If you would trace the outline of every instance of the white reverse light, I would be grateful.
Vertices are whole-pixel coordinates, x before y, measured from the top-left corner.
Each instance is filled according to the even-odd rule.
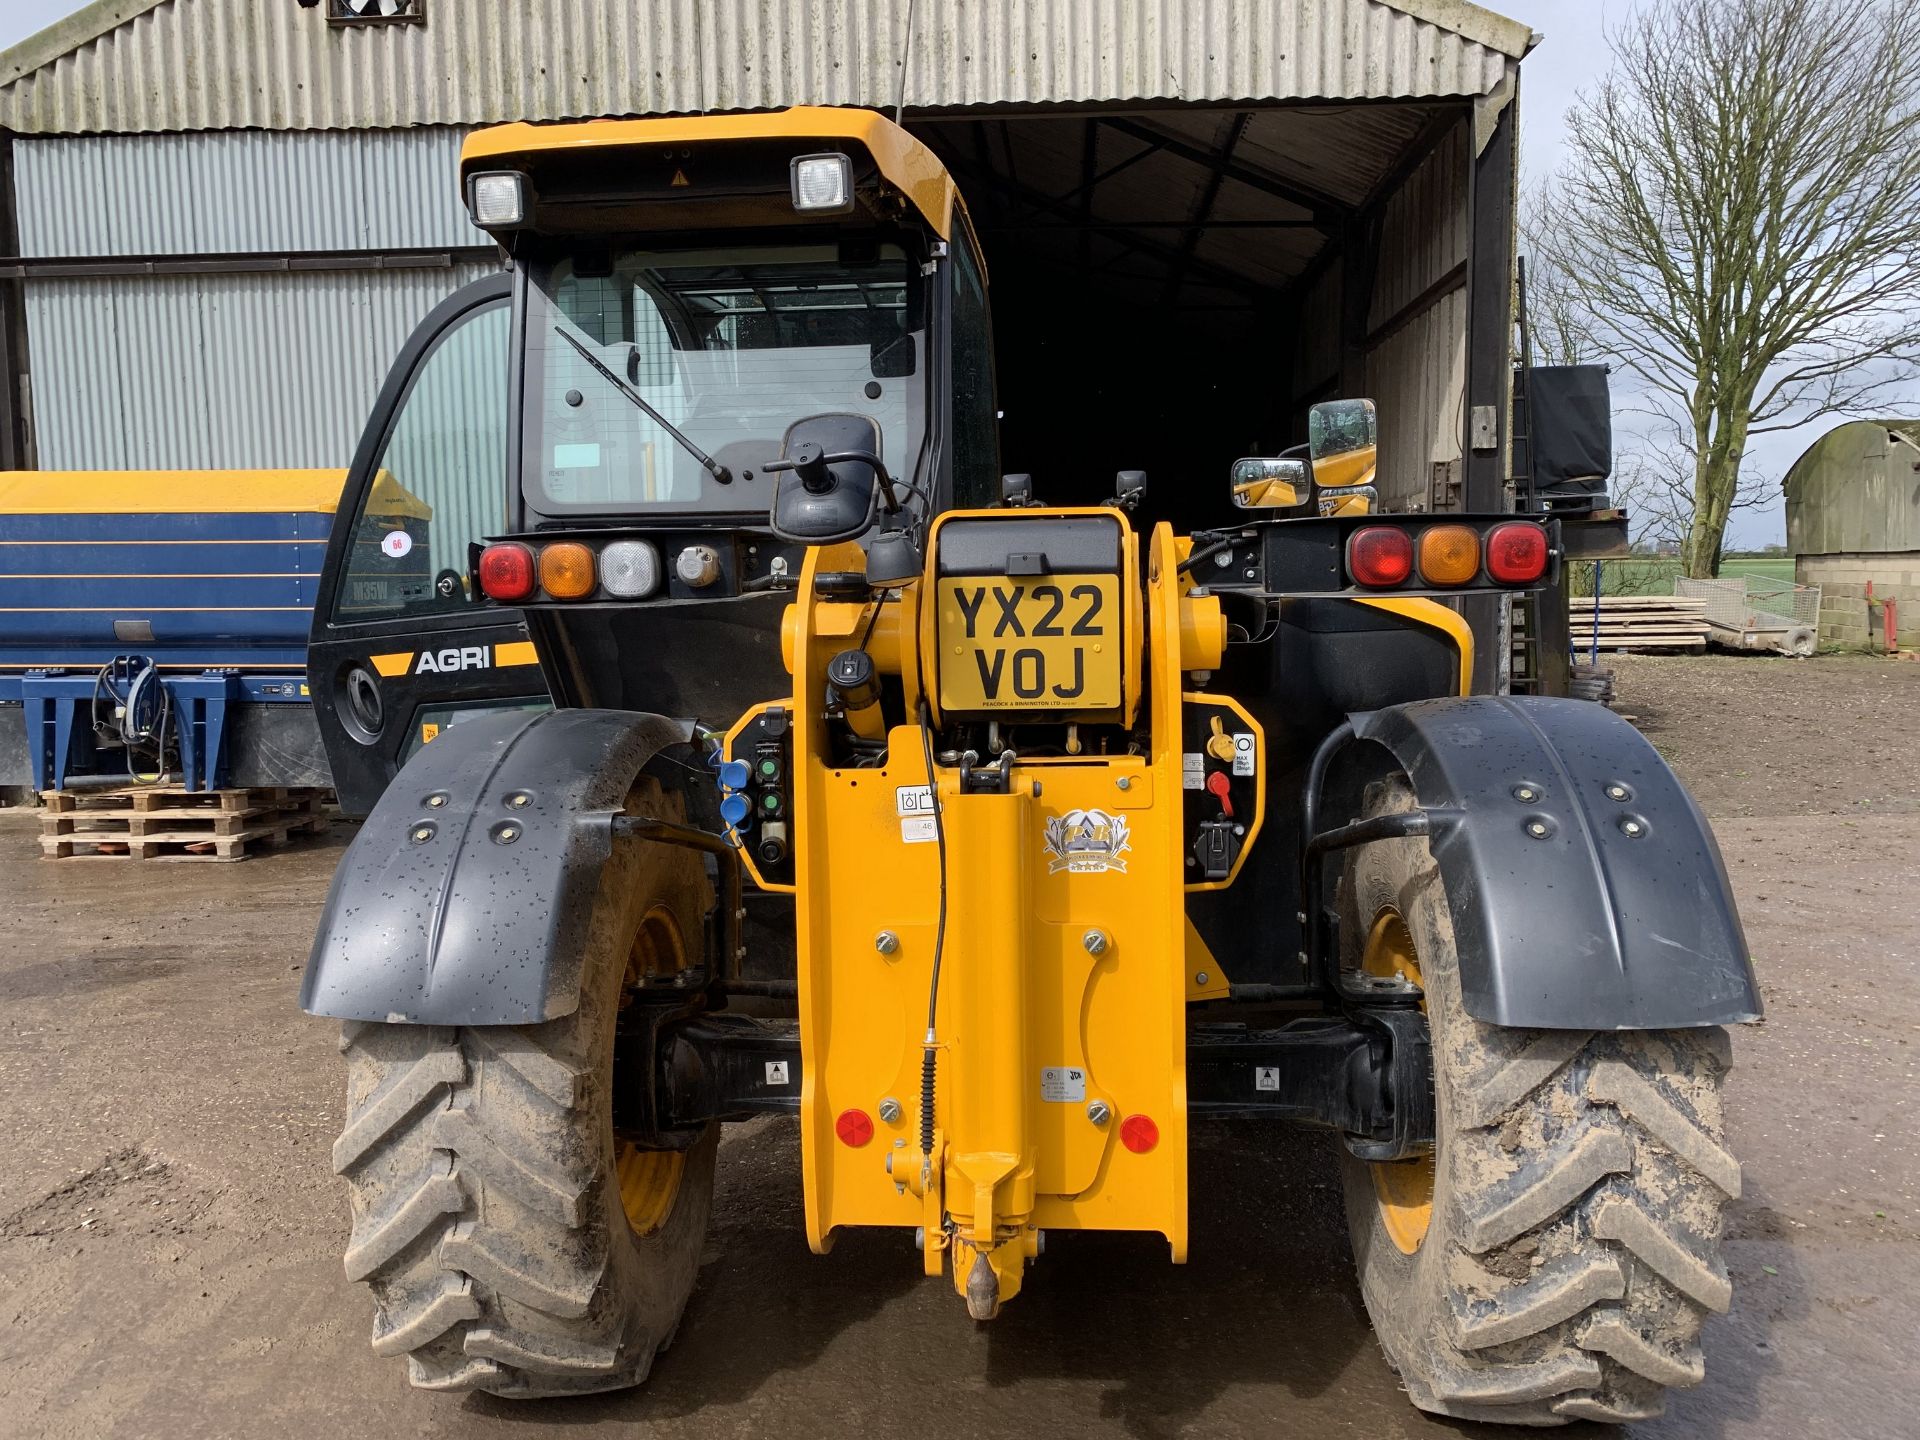
[[[528,218],[526,177],[517,171],[478,173],[469,180],[469,204],[474,223],[484,229],[514,228],[525,224]]]
[[[819,214],[845,213],[853,209],[853,191],[850,159],[844,154],[835,152],[800,156],[791,161],[790,173],[793,206],[798,212]]]
[[[661,578],[661,563],[659,553],[653,544],[642,540],[624,540],[608,544],[600,553],[600,583],[605,591],[618,599],[643,598],[658,588]]]

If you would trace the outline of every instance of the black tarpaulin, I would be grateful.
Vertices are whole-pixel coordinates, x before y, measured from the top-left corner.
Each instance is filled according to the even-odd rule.
[[[1535,491],[1579,493],[1602,490],[1612,467],[1609,374],[1603,365],[1532,367],[1526,374],[1531,439]]]

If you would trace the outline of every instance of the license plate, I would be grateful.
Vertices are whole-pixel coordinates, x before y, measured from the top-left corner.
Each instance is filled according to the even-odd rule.
[[[1085,711],[1119,708],[1122,702],[1121,612],[1119,578],[1113,575],[1073,574],[1026,578],[986,577],[945,578],[938,581],[939,693],[942,710],[960,712],[1012,709]]]

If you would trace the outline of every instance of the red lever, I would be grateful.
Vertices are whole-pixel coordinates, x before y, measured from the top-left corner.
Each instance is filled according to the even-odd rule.
[[[1219,800],[1225,817],[1231,819],[1235,815],[1230,795],[1231,783],[1229,775],[1223,771],[1215,771],[1207,776],[1205,788]]]

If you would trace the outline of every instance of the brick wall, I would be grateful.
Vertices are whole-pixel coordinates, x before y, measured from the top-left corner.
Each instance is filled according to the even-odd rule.
[[[1795,578],[1798,583],[1822,587],[1818,641],[1824,646],[1864,649],[1869,645],[1869,607],[1866,595],[1870,582],[1875,599],[1895,599],[1898,606],[1898,639],[1902,648],[1920,648],[1920,551],[1880,554],[1803,555],[1796,558]],[[1878,607],[1874,607],[1871,620],[1873,648],[1879,648],[1882,623]]]

